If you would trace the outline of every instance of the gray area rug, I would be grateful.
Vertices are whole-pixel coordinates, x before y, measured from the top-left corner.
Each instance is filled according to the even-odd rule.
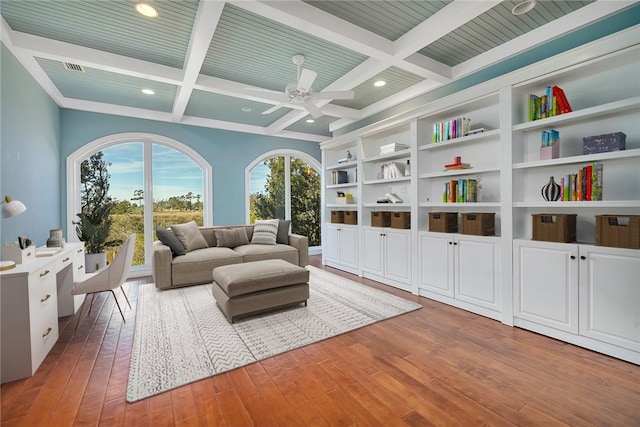
[[[159,292],[152,283],[139,287],[134,340],[131,358],[126,400],[132,402],[294,349],[395,316],[421,308],[419,304],[358,283],[314,267],[310,266],[310,297],[307,307],[300,306],[242,320],[231,325],[217,306],[209,285],[194,286]]]

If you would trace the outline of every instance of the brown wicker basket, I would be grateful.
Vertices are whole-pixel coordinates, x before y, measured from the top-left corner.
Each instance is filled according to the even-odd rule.
[[[391,223],[391,212],[385,211],[379,211],[375,212],[371,212],[371,226],[378,227],[390,227]]]
[[[457,212],[429,212],[429,231],[433,232],[454,233],[458,233],[458,216]]]
[[[461,213],[462,222],[461,220],[462,229],[461,232],[462,234],[486,236],[491,236],[495,235],[495,213]]]
[[[599,246],[605,246],[635,249],[640,249],[640,215],[596,215],[596,235],[595,244]]]
[[[357,211],[344,211],[344,224],[354,225],[358,225],[357,218]]]
[[[411,229],[411,212],[391,212],[391,228],[402,229]]]
[[[331,223],[344,223],[344,211],[331,211]]]
[[[577,214],[532,214],[532,239],[540,241],[559,242],[567,243],[576,241],[576,220]]]

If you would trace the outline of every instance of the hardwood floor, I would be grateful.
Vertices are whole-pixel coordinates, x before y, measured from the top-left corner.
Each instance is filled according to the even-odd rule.
[[[471,313],[328,268],[333,272],[421,303],[422,309],[216,376],[131,404],[125,402],[130,352],[132,346],[137,290],[144,281],[128,282],[125,287],[134,309],[125,311],[126,325],[122,321],[110,294],[99,297],[89,318],[83,320],[74,334],[75,316],[60,319],[60,338],[35,375],[30,378],[1,385],[1,426],[127,425],[134,426],[209,425],[214,426],[331,426],[335,425],[390,426],[400,425],[423,426],[519,425],[624,426],[640,425],[640,366],[628,363],[488,319]],[[313,256],[311,264],[320,267],[320,256]]]

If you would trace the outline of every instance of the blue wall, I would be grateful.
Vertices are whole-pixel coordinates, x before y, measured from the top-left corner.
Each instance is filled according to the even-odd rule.
[[[57,106],[4,45],[0,43],[0,74],[1,78],[0,91],[0,194],[3,199],[6,194],[23,202],[27,207],[27,211],[21,215],[6,219],[0,219],[0,239],[2,243],[16,241],[18,235],[26,235],[38,245],[46,244],[50,229],[60,227],[62,223],[60,213],[61,200],[60,181],[60,146],[59,142],[60,128],[60,110]]]
[[[305,152],[320,161],[321,155],[318,142],[305,141],[220,130],[162,122],[62,109],[61,115],[61,152],[62,182],[66,181],[66,158],[78,148],[99,138],[109,135],[128,132],[137,132],[152,133],[174,139],[188,146],[196,151],[210,163],[213,169],[213,221],[215,225],[239,224],[245,222],[245,169],[251,162],[264,153],[277,149],[287,148]],[[61,205],[62,215],[66,219],[66,205]],[[64,188],[62,198],[67,196]]]

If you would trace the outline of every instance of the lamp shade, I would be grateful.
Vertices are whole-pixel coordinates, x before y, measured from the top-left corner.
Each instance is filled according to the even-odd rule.
[[[9,218],[18,215],[22,213],[27,209],[25,205],[21,202],[16,200],[12,200],[9,196],[5,196],[3,203],[2,212],[2,216],[5,218]]]

